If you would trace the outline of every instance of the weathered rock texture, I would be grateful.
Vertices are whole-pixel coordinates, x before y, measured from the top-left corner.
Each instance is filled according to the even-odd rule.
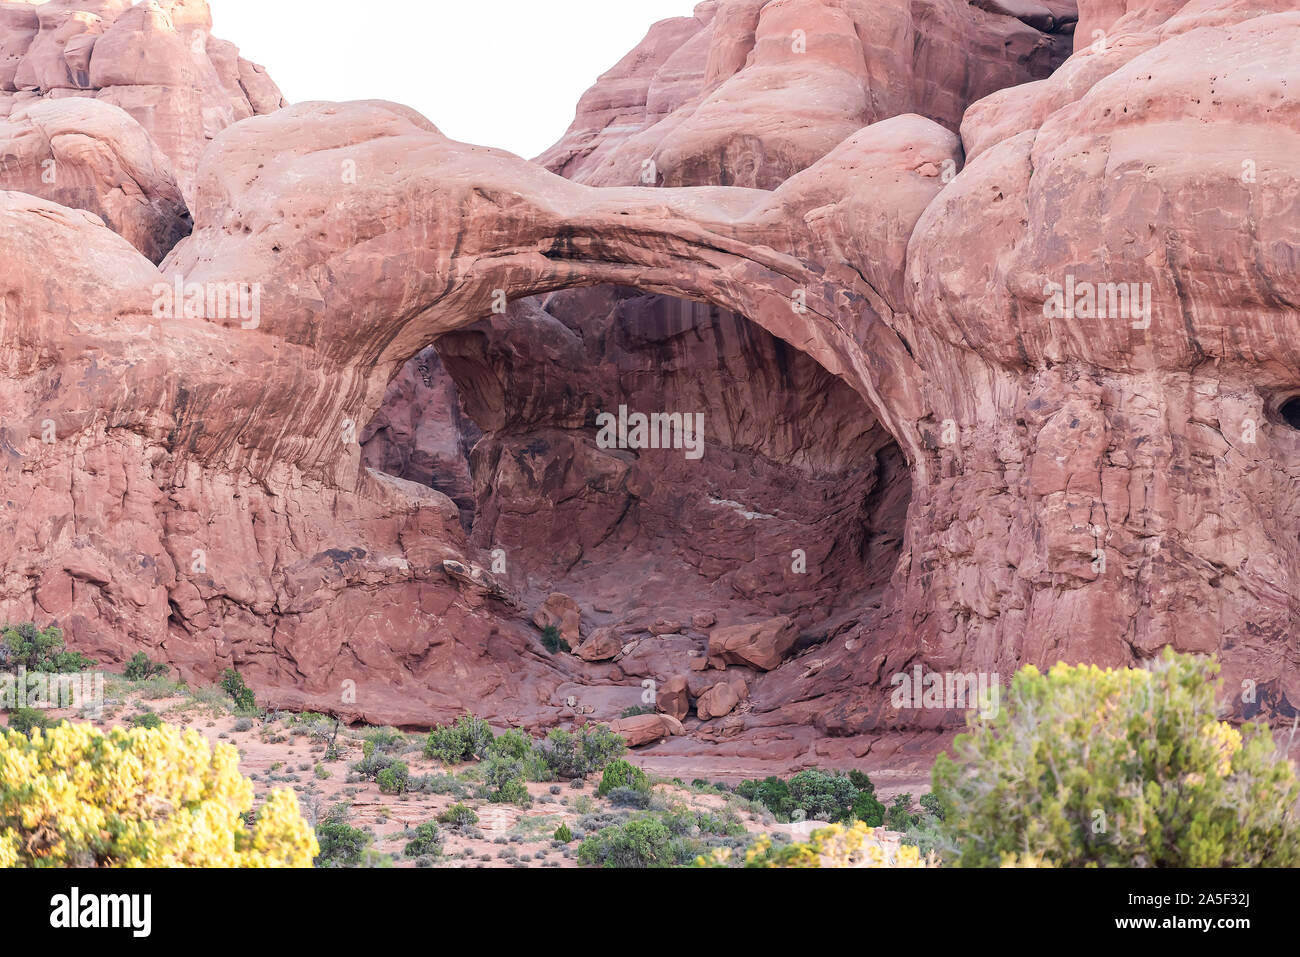
[[[0,1],[0,117],[39,99],[92,98],[119,107],[139,123],[170,161],[177,182],[187,199],[193,196],[194,177],[202,150],[223,128],[250,116],[272,112],[284,104],[282,96],[263,68],[240,57],[234,44],[212,37],[212,19],[206,0],[145,0],[133,6],[128,0],[54,0],[44,3]]]
[[[637,704],[663,708],[622,725],[669,765],[708,746],[717,760],[832,761],[908,750],[958,713],[893,709],[889,678],[909,668],[996,672],[1063,659],[1130,664],[1165,646],[1220,653],[1230,682],[1255,681],[1257,699],[1231,698],[1236,713],[1292,712],[1300,701],[1296,615],[1300,560],[1300,434],[1284,404],[1300,392],[1300,104],[1300,15],[1279,1],[1084,4],[1073,40],[1074,11],[1052,4],[753,2],[702,3],[694,18],[665,23],[585,97],[574,127],[543,163],[451,142],[413,111],[385,103],[301,104],[231,125],[202,154],[194,186],[194,230],[157,267],[93,216],[18,192],[0,193],[1,535],[0,618],[60,620],[77,648],[117,660],[140,648],[207,679],[234,662],[265,699],[411,725],[446,719],[465,707],[502,721],[610,720]],[[706,414],[706,455],[599,448],[594,414],[644,403]],[[255,314],[157,309],[156,283],[257,289]],[[530,619],[553,590],[576,604],[585,657],[546,654]],[[1053,289],[1137,284],[1139,309],[1050,309]],[[76,80],[77,39],[54,27],[23,59],[15,79],[60,62]],[[22,44],[20,17],[0,51]],[[440,406],[424,436],[420,408]]]

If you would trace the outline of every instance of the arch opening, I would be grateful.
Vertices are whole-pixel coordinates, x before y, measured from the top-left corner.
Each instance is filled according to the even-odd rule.
[[[856,391],[813,359],[743,316],[703,303],[617,286],[591,286],[515,301],[506,313],[442,335],[400,370],[361,438],[366,466],[439,489],[456,501],[476,555],[532,607],[557,590],[573,598],[583,611],[583,634],[601,626],[635,630],[661,619],[688,625],[713,618],[721,625],[786,614],[796,621],[804,643],[821,641],[856,625],[882,598],[901,551],[912,480],[903,451]],[[677,416],[703,424],[703,445],[638,449],[632,433],[624,448],[601,440],[602,412],[617,418],[621,409],[632,425],[636,414]]]

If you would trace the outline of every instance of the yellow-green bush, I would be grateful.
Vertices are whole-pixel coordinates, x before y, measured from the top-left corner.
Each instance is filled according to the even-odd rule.
[[[219,743],[214,752],[200,734],[171,727],[118,729],[105,733],[89,725],[65,723],[51,729],[34,731],[31,738],[13,731],[0,732],[0,866],[101,866],[308,867],[319,851],[313,831],[301,816],[292,790],[273,790],[250,829],[243,818],[253,805],[253,786],[238,770],[238,753],[233,746]]]
[[[1217,719],[1215,696],[1217,665],[1212,660],[1168,651],[1148,669],[1103,670],[1096,667],[1056,665],[1045,675],[1028,666],[1015,676],[997,715],[989,720],[971,716],[969,731],[954,741],[952,758],[941,754],[932,772],[933,790],[944,810],[940,842],[960,866],[1293,866],[1300,862],[1300,837],[1295,806],[1299,790],[1292,764],[1278,752],[1266,727],[1249,723],[1239,730]]]
[[[833,824],[812,832],[808,841],[775,846],[768,835],[763,835],[746,851],[743,866],[749,868],[931,868],[940,866],[933,856],[922,858],[918,847],[881,842],[875,834],[875,829],[859,821],[849,826]],[[715,849],[710,856],[698,858],[696,865],[703,867],[730,866],[730,849]]]

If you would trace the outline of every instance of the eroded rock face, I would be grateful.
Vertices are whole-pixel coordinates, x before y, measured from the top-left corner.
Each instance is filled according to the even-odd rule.
[[[1300,576],[1300,434],[1283,407],[1300,389],[1298,14],[1277,1],[1086,6],[1077,30],[1102,29],[1109,45],[1080,47],[1050,78],[1070,14],[1053,4],[909,5],[906,25],[893,5],[757,1],[701,5],[693,19],[663,26],[586,101],[574,130],[545,161],[569,180],[507,154],[454,144],[411,110],[381,103],[301,104],[229,126],[204,153],[194,184],[194,230],[157,267],[93,216],[17,192],[0,193],[0,403],[0,536],[0,617],[63,623],[74,647],[114,661],[142,648],[200,679],[233,662],[265,700],[408,724],[445,720],[466,709],[531,728],[659,705],[617,726],[670,762],[708,751],[718,760],[793,765],[914,754],[960,714],[894,707],[889,678],[912,667],[1008,675],[1024,662],[1134,663],[1163,645],[1221,654],[1230,683],[1252,680],[1259,695],[1235,710],[1292,713],[1297,701],[1295,583]],[[358,440],[387,397],[412,402],[399,374],[434,344],[464,413],[483,432],[466,455],[459,426],[403,452],[393,418],[371,430],[368,469]],[[623,402],[704,405],[715,441],[701,461],[598,446],[588,413]],[[599,656],[547,655],[526,616],[559,582],[603,637]],[[93,32],[44,15],[12,82],[41,74],[79,91],[81,58]],[[173,280],[257,288],[258,312],[157,316],[152,288]],[[840,506],[900,519],[894,547],[851,571]],[[820,577],[783,585],[763,560],[790,550],[796,527],[824,530],[805,555]],[[432,478],[439,460],[450,483],[473,477],[472,515],[435,489],[383,471],[385,463]],[[640,563],[646,601],[617,611],[606,584]],[[646,156],[695,188],[632,185]],[[795,516],[769,538],[757,526],[807,505],[782,480],[832,507]],[[725,590],[701,602],[681,587],[700,578]],[[786,56],[795,30],[804,30],[808,61]],[[703,697],[709,722],[678,714]],[[41,278],[49,261],[63,263],[60,283]]]
[[[43,197],[65,206],[91,211],[156,264],[191,228],[190,216],[168,160],[142,127],[128,113],[101,101],[78,99],[33,100],[13,110],[7,120],[0,120],[0,187]]]
[[[212,20],[206,0],[147,0],[133,5],[127,0],[55,0],[46,3],[0,2],[0,116],[37,99],[94,98],[121,108],[140,124],[170,161],[175,178],[187,200],[193,198],[194,176],[203,147],[222,129],[247,117],[271,112],[283,105],[283,97],[262,68],[239,57],[236,46],[211,36]]]

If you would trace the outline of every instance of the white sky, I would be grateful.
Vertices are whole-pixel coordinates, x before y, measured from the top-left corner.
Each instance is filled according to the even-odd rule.
[[[698,0],[371,0],[210,0],[216,36],[237,43],[243,56],[265,66],[289,101],[383,98],[413,106],[453,139],[504,148],[531,159],[554,143],[571,123],[579,97],[603,73],[641,40],[652,22],[690,14]]]

